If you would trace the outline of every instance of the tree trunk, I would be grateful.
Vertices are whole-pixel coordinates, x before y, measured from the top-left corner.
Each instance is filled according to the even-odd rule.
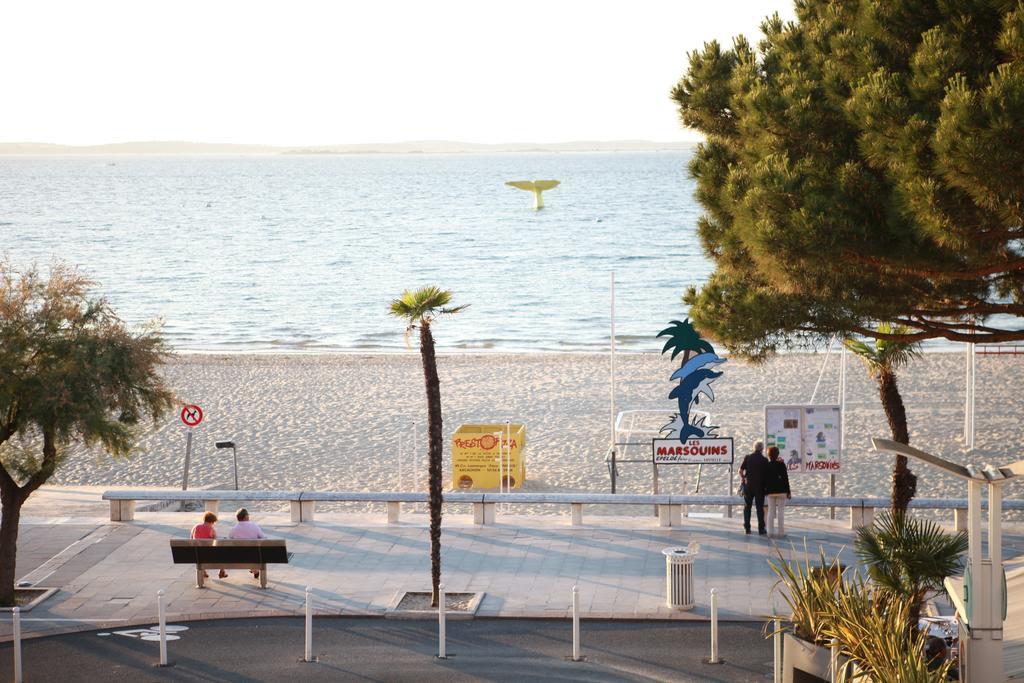
[[[428,412],[428,429],[429,449],[428,453],[430,534],[431,548],[432,607],[438,606],[441,571],[441,555],[440,551],[442,508],[443,497],[442,488],[442,467],[443,449],[441,400],[434,345],[429,323],[420,322],[421,352],[425,380]]]
[[[16,487],[12,491],[6,484],[0,491],[0,543],[0,607],[11,607],[15,605],[15,573],[17,542],[19,530],[20,510],[25,499]]]
[[[888,420],[893,441],[909,445],[909,436],[905,408],[898,387],[895,373],[890,370],[882,370],[878,376],[880,398]],[[906,511],[908,503],[915,496],[917,479],[908,466],[907,457],[897,455],[892,477],[892,509],[895,514],[901,514]]]

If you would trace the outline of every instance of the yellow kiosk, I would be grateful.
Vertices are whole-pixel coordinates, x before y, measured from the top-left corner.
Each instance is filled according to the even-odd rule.
[[[525,426],[521,424],[468,424],[460,426],[452,436],[452,490],[473,490],[484,489],[507,490],[520,489],[525,479],[525,460],[522,453],[525,445]]]

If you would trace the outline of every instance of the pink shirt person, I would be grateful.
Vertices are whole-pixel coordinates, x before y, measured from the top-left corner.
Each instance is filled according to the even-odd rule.
[[[256,523],[249,521],[249,515],[247,509],[243,508],[236,513],[237,524],[230,530],[228,538],[238,540],[254,540],[266,538],[265,535]]]

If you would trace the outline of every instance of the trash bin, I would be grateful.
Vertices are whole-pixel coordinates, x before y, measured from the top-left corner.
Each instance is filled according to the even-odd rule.
[[[674,547],[666,548],[662,551],[666,558],[666,603],[668,607],[680,610],[689,610],[694,608],[693,567],[693,561],[699,549],[699,544],[691,543],[685,547]]]

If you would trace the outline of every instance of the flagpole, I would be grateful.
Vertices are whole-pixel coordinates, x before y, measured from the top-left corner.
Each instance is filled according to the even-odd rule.
[[[616,489],[615,480],[616,475],[615,468],[615,455],[616,443],[615,424],[616,420],[615,405],[616,372],[615,357],[615,275],[613,270],[611,277],[610,322],[610,444],[611,466],[611,490],[614,494]]]

